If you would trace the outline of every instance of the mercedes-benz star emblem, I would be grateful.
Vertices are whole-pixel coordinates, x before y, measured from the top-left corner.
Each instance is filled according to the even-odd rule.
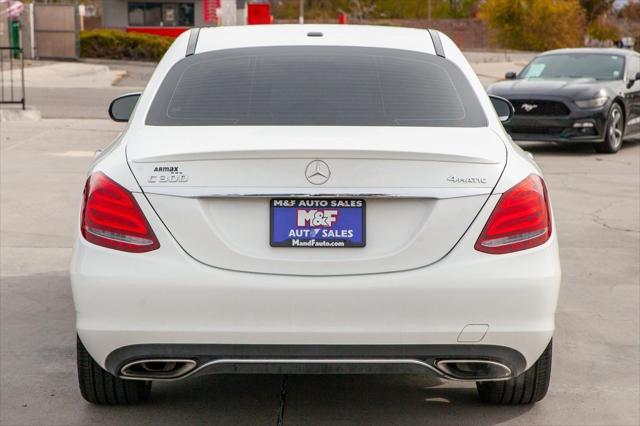
[[[314,160],[308,164],[306,168],[305,175],[308,181],[315,185],[320,185],[325,183],[330,179],[331,173],[328,165],[324,161],[318,160]]]

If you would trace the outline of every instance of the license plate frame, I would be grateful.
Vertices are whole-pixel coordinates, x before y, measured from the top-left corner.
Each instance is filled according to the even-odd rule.
[[[307,248],[362,248],[366,246],[366,203],[365,199],[341,198],[274,198],[270,200],[269,235],[270,247]],[[305,226],[298,226],[299,220],[304,220]],[[292,236],[292,230],[296,235]]]

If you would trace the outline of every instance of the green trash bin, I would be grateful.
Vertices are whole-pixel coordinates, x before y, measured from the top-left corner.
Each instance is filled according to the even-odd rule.
[[[12,51],[13,58],[19,58],[20,54],[19,50],[21,46],[20,41],[20,31],[21,25],[19,21],[9,18],[9,29],[10,47],[14,48]]]

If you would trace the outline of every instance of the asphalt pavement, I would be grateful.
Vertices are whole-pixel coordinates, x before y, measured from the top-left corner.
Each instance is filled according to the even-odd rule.
[[[155,63],[145,62],[100,60],[86,60],[78,66],[85,64],[106,66],[115,70],[124,71],[112,77],[112,84],[96,84],[89,80],[83,85],[78,83],[74,86],[61,88],[59,84],[54,83],[34,85],[29,85],[26,89],[27,104],[39,110],[43,118],[108,119],[107,107],[114,98],[123,94],[143,90],[155,67]],[[65,80],[77,79],[69,75]]]
[[[68,267],[82,187],[95,150],[106,147],[124,127],[104,119],[106,106],[113,94],[144,85],[144,69],[129,83],[121,78],[118,86],[95,89],[31,88],[34,102],[40,97],[44,120],[0,122],[0,425],[70,425],[271,424],[378,424],[639,425],[640,417],[640,143],[627,143],[618,155],[596,155],[588,145],[564,146],[549,144],[526,144],[544,170],[555,211],[564,273],[558,311],[551,387],[547,398],[534,406],[514,407],[487,406],[480,403],[471,384],[444,383],[428,376],[360,376],[266,375],[210,376],[154,385],[151,402],[137,407],[98,407],[83,402],[76,383],[74,314],[69,282]]]

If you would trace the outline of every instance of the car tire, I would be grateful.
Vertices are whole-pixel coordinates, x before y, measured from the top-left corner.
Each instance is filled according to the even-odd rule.
[[[610,110],[605,129],[605,142],[594,144],[596,152],[601,153],[615,153],[619,151],[623,143],[624,129],[625,125],[624,120],[624,115],[622,109],[619,104],[614,103]]]
[[[77,366],[79,385],[82,396],[88,402],[100,405],[127,405],[141,403],[148,399],[151,391],[151,381],[125,380],[118,378],[102,368],[91,356],[86,349],[79,338],[77,338]]]
[[[521,375],[515,378],[503,381],[495,381],[477,382],[476,385],[481,400],[485,403],[507,405],[522,405],[531,404],[541,400],[545,397],[549,386],[552,360],[552,342],[550,342],[546,349],[534,365]]]

